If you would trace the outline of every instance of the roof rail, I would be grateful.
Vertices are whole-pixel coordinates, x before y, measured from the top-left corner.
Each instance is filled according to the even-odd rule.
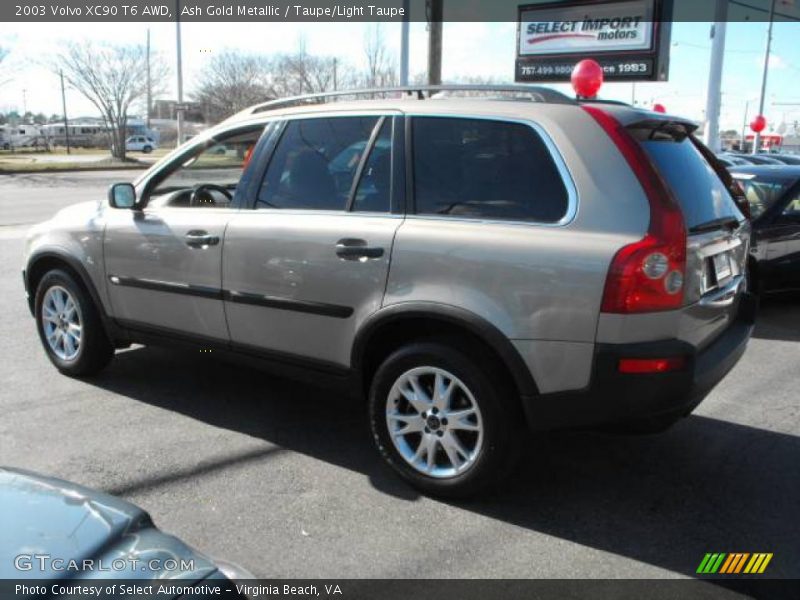
[[[575,100],[555,90],[540,86],[524,85],[457,84],[443,84],[437,85],[390,87],[342,90],[302,95],[274,100],[255,105],[244,110],[240,115],[255,114],[261,112],[298,105],[319,103],[326,98],[334,98],[350,96],[369,96],[395,94],[410,96],[416,96],[419,100],[432,97],[435,93],[456,91],[467,92],[486,92],[528,94],[532,101],[548,103],[565,104],[575,104]]]

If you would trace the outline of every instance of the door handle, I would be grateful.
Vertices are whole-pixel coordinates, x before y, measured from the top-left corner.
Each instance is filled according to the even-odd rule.
[[[346,260],[359,260],[363,258],[372,259],[383,257],[384,249],[380,247],[372,247],[368,246],[366,240],[360,239],[342,239],[337,242],[336,247],[336,255]]]
[[[187,245],[194,248],[201,248],[216,245],[220,242],[219,237],[211,235],[207,231],[199,230],[192,230],[187,233],[184,238]]]

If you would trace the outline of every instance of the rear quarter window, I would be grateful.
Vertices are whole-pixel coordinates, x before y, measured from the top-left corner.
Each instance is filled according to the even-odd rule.
[[[560,172],[546,144],[533,128],[525,124],[490,120],[441,117],[415,117],[412,123],[415,212],[421,215],[454,216],[466,218],[529,221],[554,224],[564,218],[568,211],[569,194]]]
[[[672,190],[682,210],[687,228],[691,228],[719,218],[730,217],[741,219],[742,215],[721,179],[687,136],[658,135],[651,131],[633,130],[634,137],[636,137]]]

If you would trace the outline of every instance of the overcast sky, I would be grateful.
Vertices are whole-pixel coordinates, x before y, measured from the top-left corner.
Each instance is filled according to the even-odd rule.
[[[6,24],[0,32],[0,46],[11,49],[0,73],[0,111],[23,110],[23,101],[32,113],[61,114],[59,79],[39,64],[51,58],[65,41],[91,40],[124,43],[144,43],[148,26],[151,31],[152,46],[175,71],[175,23],[36,23]],[[360,68],[364,66],[364,40],[367,29],[375,24],[351,23],[186,23],[182,24],[185,91],[190,98],[197,75],[215,53],[227,48],[267,54],[295,50],[302,38],[309,53],[338,57]],[[709,23],[675,23],[673,27],[669,82],[636,84],[636,101],[649,105],[659,101],[671,112],[702,121],[710,52]],[[444,23],[443,79],[454,82],[464,75],[475,74],[512,83],[514,75],[516,23]],[[751,100],[750,112],[753,116],[759,91],[767,24],[763,23],[729,23],[723,79],[722,128],[742,129],[746,101]],[[777,129],[783,121],[790,125],[800,117],[800,23],[775,23],[773,35],[773,51],[765,112],[770,125]],[[427,33],[425,23],[411,23],[410,74],[424,73],[427,56]],[[66,91],[69,116],[94,116],[98,111],[75,90]],[[630,83],[606,84],[599,95],[631,102],[633,88]],[[395,55],[399,54],[400,24],[381,24],[387,45]],[[170,96],[174,98],[175,82],[169,81]],[[793,102],[795,106],[778,105]]]

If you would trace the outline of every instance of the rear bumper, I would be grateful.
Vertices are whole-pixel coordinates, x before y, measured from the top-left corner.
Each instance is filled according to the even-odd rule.
[[[741,294],[737,319],[710,345],[700,350],[686,342],[674,340],[629,344],[600,344],[596,345],[593,371],[589,387],[582,391],[548,394],[523,399],[523,405],[529,426],[535,430],[540,430],[608,425],[651,418],[676,419],[691,412],[741,358],[751,335],[757,309],[757,300],[752,294]],[[620,373],[618,367],[620,358],[659,358],[685,356],[685,368],[667,373],[637,374]]]

